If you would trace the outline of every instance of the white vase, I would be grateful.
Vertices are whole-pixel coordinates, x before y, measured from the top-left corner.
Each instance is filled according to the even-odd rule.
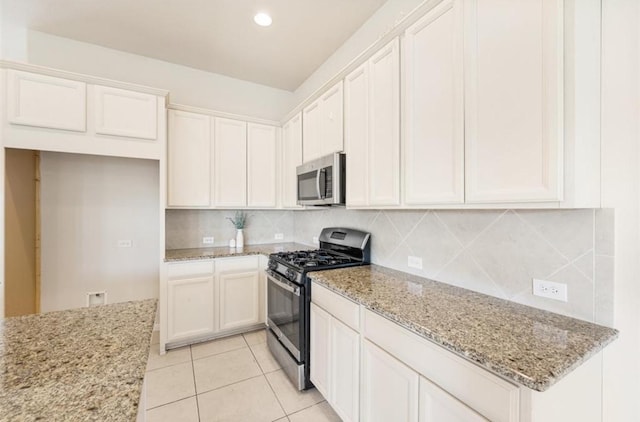
[[[243,229],[237,229],[236,238],[236,248],[242,248],[244,245],[244,240]]]

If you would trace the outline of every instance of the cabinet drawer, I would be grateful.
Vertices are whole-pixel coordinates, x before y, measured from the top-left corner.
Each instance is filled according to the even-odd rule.
[[[363,331],[366,338],[375,343],[443,389],[491,421],[502,422],[517,421],[519,416],[519,391],[518,387],[459,357],[387,319],[368,310],[364,310]]]
[[[233,271],[256,270],[259,266],[259,256],[256,255],[252,256],[235,257],[227,258],[219,258],[215,260],[216,266],[215,270],[217,274]]]
[[[353,329],[358,330],[360,326],[359,319],[359,305],[340,295],[331,291],[324,287],[314,282],[312,284],[311,298],[313,302]]]
[[[208,261],[199,261],[180,263],[172,263],[168,264],[167,273],[170,280],[203,276],[212,275],[214,271],[214,262],[210,260]]]

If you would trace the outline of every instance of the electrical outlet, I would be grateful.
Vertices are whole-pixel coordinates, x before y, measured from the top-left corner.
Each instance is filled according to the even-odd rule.
[[[408,267],[422,270],[423,268],[422,258],[413,256],[408,256]]]
[[[569,301],[568,300],[568,289],[567,284],[537,279],[533,279],[533,295],[548,298],[565,302]]]
[[[319,237],[317,236],[313,236],[313,243],[315,244],[319,244]]]
[[[207,245],[213,245],[214,243],[214,237],[203,237],[202,240],[202,244]]]
[[[132,246],[132,240],[118,240],[117,245],[120,248],[131,248]]]
[[[284,234],[282,233],[276,233],[274,236],[275,240],[283,240],[284,238]]]

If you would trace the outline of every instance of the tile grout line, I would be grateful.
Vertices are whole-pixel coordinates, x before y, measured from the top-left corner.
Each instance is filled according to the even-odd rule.
[[[191,359],[192,372],[193,376],[193,381],[195,394],[196,404],[196,408],[198,417],[198,421],[200,421],[200,414],[199,405],[198,394],[198,390],[196,382],[195,368],[194,364],[192,346],[191,348],[191,344],[189,347],[189,351]]]

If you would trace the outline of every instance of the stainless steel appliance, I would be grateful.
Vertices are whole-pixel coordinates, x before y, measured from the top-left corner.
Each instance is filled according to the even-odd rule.
[[[301,205],[345,205],[345,154],[339,153],[334,153],[303,164],[297,167],[296,171],[297,175],[297,203]]]
[[[299,391],[313,386],[309,379],[309,337],[310,327],[309,314],[312,292],[308,273],[316,271],[370,264],[370,234],[357,230],[345,228],[324,228],[319,236],[320,248],[316,250],[304,250],[271,254],[266,272],[268,281],[267,290],[267,323],[269,327],[267,332],[268,348]]]

